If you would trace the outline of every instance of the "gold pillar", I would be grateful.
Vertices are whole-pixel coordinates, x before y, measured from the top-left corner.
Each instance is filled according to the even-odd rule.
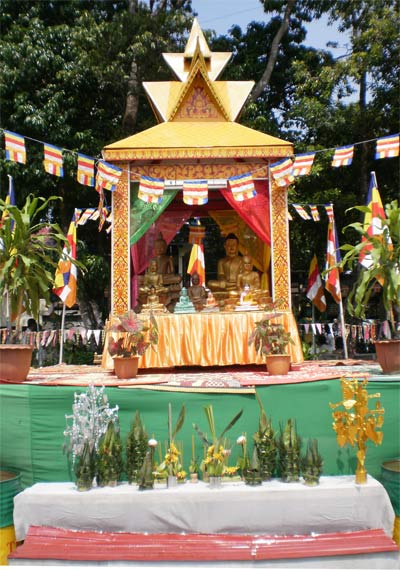
[[[111,289],[112,293],[111,300],[111,313],[115,315],[120,315],[126,312],[129,308],[130,288],[130,251],[129,220],[130,214],[128,172],[129,163],[119,163],[118,165],[123,171],[117,189],[113,194],[112,203],[113,220],[112,235],[112,270]]]
[[[291,309],[290,272],[289,241],[287,214],[287,187],[280,187],[273,181],[271,181],[271,218],[272,270],[272,276],[273,296],[274,300],[282,299],[282,303],[279,308],[287,310]]]

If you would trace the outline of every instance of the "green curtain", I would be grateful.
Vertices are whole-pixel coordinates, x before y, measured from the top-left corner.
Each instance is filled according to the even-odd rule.
[[[130,244],[133,245],[146,233],[149,228],[174,199],[178,190],[165,189],[163,195],[162,200],[160,204],[155,204],[147,203],[138,198],[138,193],[139,183],[131,183],[131,192],[130,215],[131,231]]]
[[[71,481],[67,458],[63,453],[64,438],[63,434],[66,423],[65,415],[72,413],[75,392],[84,392],[85,388],[58,386],[53,387],[25,385],[0,385],[0,438],[1,464],[19,470],[22,475],[22,484],[25,488],[35,482]],[[213,404],[217,432],[221,431],[238,411],[243,409],[242,416],[236,425],[226,434],[233,452],[229,463],[233,466],[240,450],[235,441],[239,435],[246,432],[250,447],[253,433],[257,430],[259,418],[259,408],[254,395],[190,393],[180,392],[172,393],[152,390],[105,388],[111,407],[118,404],[122,438],[124,443],[136,410],[139,409],[149,437],[155,437],[164,449],[168,436],[167,424],[168,404],[172,402],[173,418],[177,417],[182,404],[186,405],[186,420],[177,440],[182,441],[185,467],[190,463],[192,435],[194,434],[196,450],[200,460],[203,456],[203,447],[192,426],[195,422],[205,433],[209,430],[203,406]],[[341,401],[342,395],[340,379],[299,384],[265,386],[257,389],[265,409],[276,431],[290,418],[294,418],[305,449],[308,438],[317,438],[320,452],[324,460],[323,475],[354,474],[356,466],[356,449],[348,446],[339,449],[332,426],[332,411],[328,404]],[[399,455],[399,421],[400,399],[399,381],[376,381],[370,380],[368,386],[369,393],[381,392],[380,400],[385,412],[383,430],[384,436],[382,445],[367,444],[366,469],[374,477],[380,479],[382,463]]]

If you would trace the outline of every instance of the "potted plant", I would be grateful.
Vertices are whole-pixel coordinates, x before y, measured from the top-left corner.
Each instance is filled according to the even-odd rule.
[[[255,322],[255,326],[249,338],[249,345],[254,344],[255,350],[265,357],[267,366],[268,373],[272,375],[283,375],[288,373],[290,369],[290,355],[286,353],[286,348],[289,343],[293,343],[290,333],[286,331],[283,325],[279,323],[271,323],[271,318],[265,318],[260,321]]]
[[[61,198],[53,196],[47,199],[30,194],[21,208],[0,200],[0,297],[4,300],[8,332],[7,345],[0,345],[0,366],[2,378],[16,382],[25,381],[29,371],[33,347],[21,344],[21,316],[25,311],[38,321],[40,302],[41,297],[48,303],[50,302],[50,291],[54,281],[55,270],[64,247],[68,242],[58,224],[48,222],[48,210],[52,202]],[[11,326],[15,320],[15,328]]]
[[[389,325],[385,340],[375,342],[377,359],[385,373],[391,373],[400,372],[400,334],[398,328],[400,317],[400,209],[397,200],[385,205],[386,218],[381,218],[382,233],[378,235],[371,235],[364,229],[364,225],[358,222],[345,226],[344,231],[352,227],[360,237],[360,241],[356,245],[346,244],[339,248],[346,252],[340,264],[341,269],[347,267],[354,269],[354,265],[361,262],[367,250],[368,256],[368,267],[359,264],[360,271],[347,299],[347,307],[350,314],[360,319],[365,318],[366,310],[375,285],[379,283],[381,287],[381,296]],[[371,212],[370,207],[356,206],[355,209],[365,212]]]
[[[151,313],[147,322],[142,320],[132,309],[122,316],[118,317],[112,317],[107,327],[107,331],[111,333],[108,343],[108,348],[109,354],[113,357],[115,373],[119,379],[134,378],[137,374],[139,357],[143,355],[150,346],[154,346],[158,344],[158,327],[154,317]]]

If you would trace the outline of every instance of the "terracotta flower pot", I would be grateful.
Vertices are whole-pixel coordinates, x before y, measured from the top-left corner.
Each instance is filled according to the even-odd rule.
[[[0,346],[0,379],[7,380],[11,382],[17,383],[25,381],[27,378],[31,364],[33,348],[34,347],[30,345],[6,344]]]
[[[391,374],[400,372],[400,340],[394,339],[390,340],[374,341],[376,351],[377,359],[384,373]]]
[[[290,367],[291,362],[290,355],[285,354],[281,355],[266,355],[266,362],[267,370],[270,375],[285,375],[289,373]]]
[[[138,370],[139,356],[132,356],[130,357],[115,357],[113,358],[115,374],[120,379],[128,379],[137,377]]]

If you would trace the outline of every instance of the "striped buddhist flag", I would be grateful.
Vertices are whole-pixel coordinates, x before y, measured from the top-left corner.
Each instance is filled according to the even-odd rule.
[[[188,242],[191,244],[201,244],[205,236],[206,230],[205,226],[200,225],[202,224],[199,224],[195,225],[190,225],[189,227],[189,231]]]
[[[335,266],[340,260],[337,235],[335,225],[334,217],[329,217],[327,242],[326,263],[327,279],[326,277],[325,286],[326,290],[331,294],[336,303],[341,303],[340,275],[339,268]]]
[[[385,214],[380,195],[378,190],[375,172],[371,172],[369,191],[367,201],[367,205],[371,211],[366,212],[364,218],[364,231],[371,237],[383,236],[383,229],[382,220],[385,219]],[[364,236],[361,241],[366,243],[359,256],[359,261],[362,266],[369,268],[373,263],[370,251],[373,249],[372,243]]]
[[[64,173],[63,170],[63,166],[62,149],[52,145],[45,143],[44,146],[44,167],[46,172],[56,176],[63,177]]]
[[[270,171],[275,181],[277,182],[278,186],[287,186],[294,181],[293,170],[293,161],[289,158],[287,158],[275,163],[270,166]]]
[[[293,203],[292,205],[298,214],[302,219],[307,220],[311,219],[311,217],[309,215],[301,205]]]
[[[103,161],[99,161],[97,166],[96,181],[96,190],[99,192],[104,189],[114,192],[116,189],[120,178],[122,173],[122,169],[113,165]]]
[[[200,279],[200,285],[205,286],[205,267],[204,248],[203,244],[195,243],[192,247],[191,254],[189,260],[187,271],[190,275],[197,273]]]
[[[77,222],[77,225],[85,225],[87,222],[89,220],[96,210],[95,208],[86,208],[82,213]]]
[[[314,160],[315,156],[315,152],[313,153],[308,153],[296,155],[293,165],[293,175],[294,177],[306,175],[310,173]]]
[[[255,188],[253,179],[251,173],[242,174],[230,177],[228,181],[234,200],[240,202],[249,199],[253,198],[257,195]]]
[[[318,266],[318,262],[315,254],[311,262],[309,270],[308,278],[308,282],[306,294],[307,298],[317,307],[320,312],[324,312],[326,309],[326,301],[325,297],[321,278]]]
[[[354,145],[347,145],[349,146],[340,147],[336,149],[332,161],[332,166],[335,167],[346,166],[351,164],[352,162],[354,150]]]
[[[319,221],[320,219],[319,213],[316,205],[313,205],[311,204],[309,205],[312,217],[314,221]]]
[[[69,309],[76,303],[77,293],[77,266],[71,261],[76,259],[76,242],[77,244],[75,214],[74,214],[68,230],[67,238],[69,246],[65,246],[56,271],[53,291],[62,301]]]
[[[5,146],[6,160],[8,160],[24,164],[26,163],[26,154],[25,141],[24,137],[10,131],[4,130],[5,142]]]
[[[183,202],[188,205],[205,205],[208,201],[208,184],[207,180],[192,180],[188,181],[183,181]]]
[[[399,156],[399,134],[395,135],[392,135],[381,138],[377,140],[376,147],[375,159],[394,157]]]
[[[139,185],[138,198],[147,203],[151,203],[160,204],[162,201],[164,190],[164,179],[154,178],[147,176],[142,175],[140,179]]]
[[[94,172],[94,159],[82,154],[78,153],[77,168],[77,179],[80,184],[93,187],[95,183]]]
[[[332,221],[334,218],[333,208],[332,204],[329,204],[325,205],[326,212],[329,220]]]

